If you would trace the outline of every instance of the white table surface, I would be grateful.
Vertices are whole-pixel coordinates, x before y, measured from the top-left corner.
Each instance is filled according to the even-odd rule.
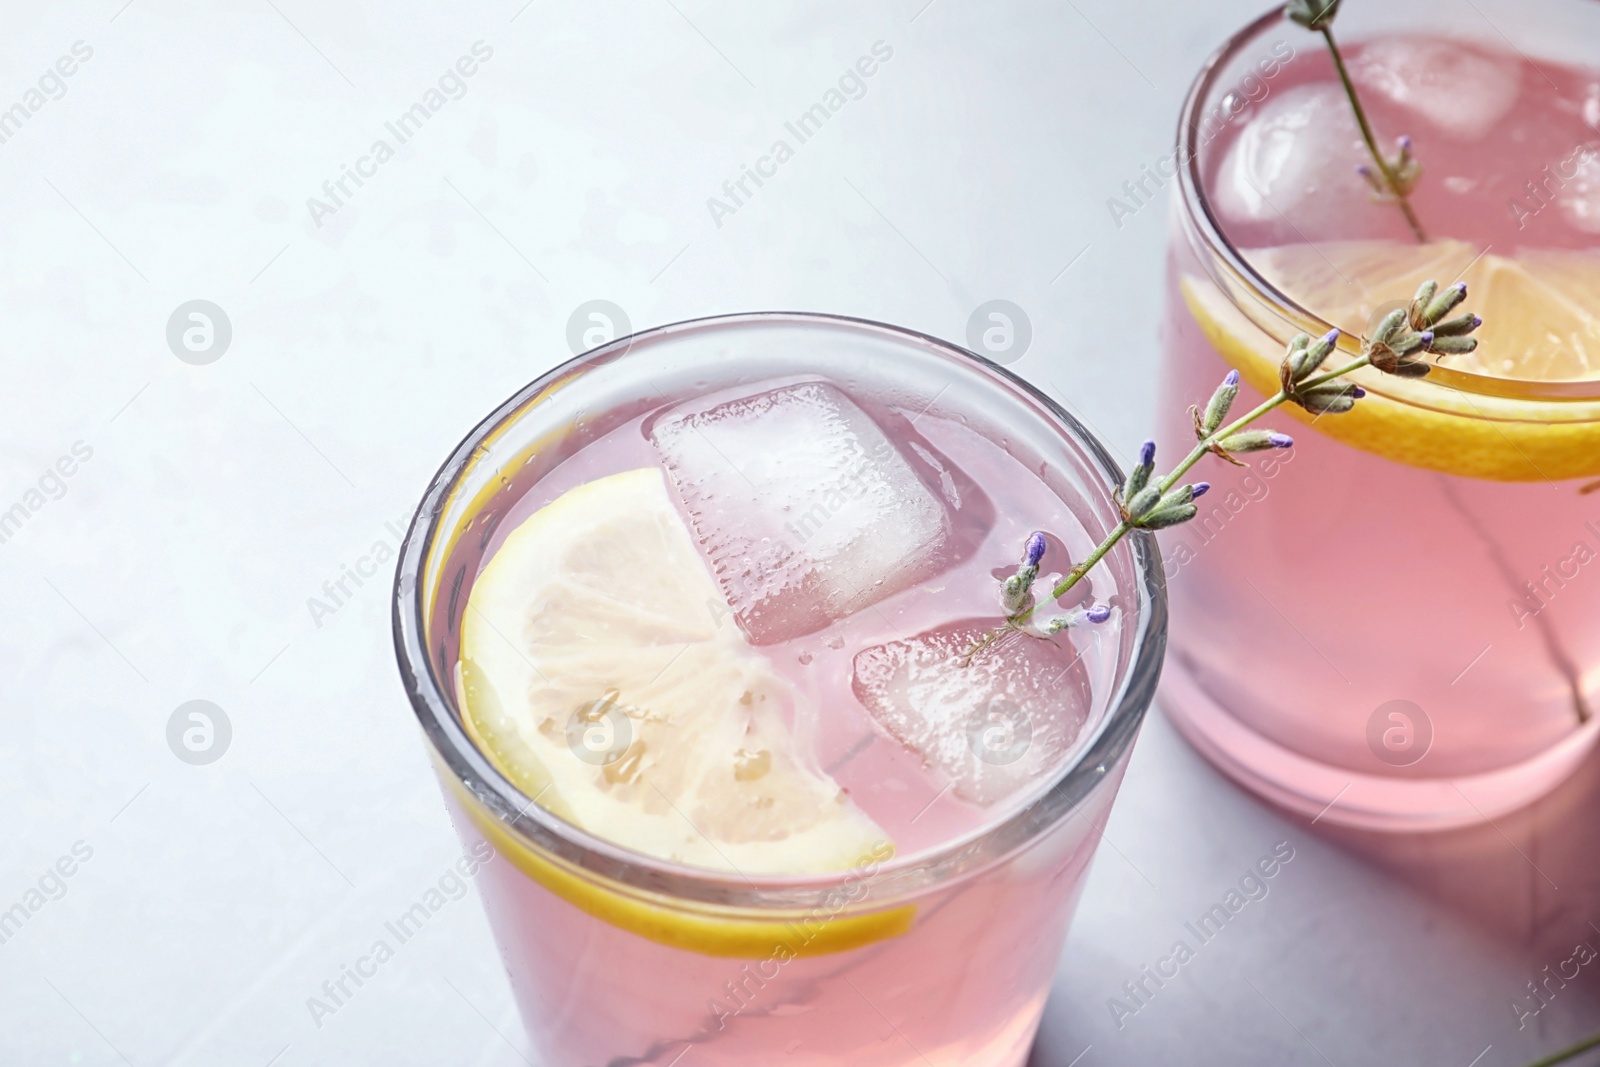
[[[0,1064],[524,1064],[527,1048],[476,897],[451,903],[335,1015],[315,1024],[305,1003],[444,871],[458,851],[395,673],[384,580],[352,586],[335,613],[315,619],[307,601],[394,534],[449,447],[502,398],[567,355],[567,318],[585,300],[614,301],[637,327],[722,311],[795,307],[879,318],[960,340],[975,306],[1002,297],[1026,309],[1035,337],[1016,369],[1067,401],[1125,457],[1152,423],[1166,202],[1114,224],[1105,200],[1168,150],[1180,96],[1207,50],[1255,12],[1260,0],[1197,3],[900,1],[851,4],[644,0],[425,3],[125,0],[37,5],[10,0],[0,45],[0,109],[21,100],[79,40],[93,52],[0,148],[0,513],[22,503],[26,519],[0,546],[0,650],[6,669],[0,742],[0,910],[53,891],[0,948]],[[1272,812],[1219,778],[1155,714],[1143,734],[1058,974],[1034,1063],[1047,1067],[1166,1063],[1516,1065],[1600,1025],[1600,967],[1587,967],[1520,1033],[1509,1005],[1531,977],[1600,935],[1600,763],[1550,799],[1495,826],[1423,839],[1357,838]],[[1281,840],[1297,855],[1254,903],[1119,1031],[1106,1002]],[[879,40],[894,56],[749,202],[717,221],[705,205]],[[306,205],[479,40],[493,56],[319,228]],[[166,343],[168,316],[194,298],[215,302],[233,323],[231,346],[207,366],[180,361]],[[223,708],[233,736],[219,760],[191,766],[168,748],[167,725],[177,706],[198,698]],[[44,877],[77,843],[90,857],[58,883]],[[93,454],[58,482],[45,474],[75,447]]]

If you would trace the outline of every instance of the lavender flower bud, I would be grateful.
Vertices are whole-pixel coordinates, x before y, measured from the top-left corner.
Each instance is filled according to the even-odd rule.
[[[1472,332],[1482,325],[1482,319],[1476,315],[1468,313],[1436,324],[1432,327],[1435,337],[1456,336],[1463,336]]]
[[[1276,448],[1287,448],[1293,444],[1292,439],[1283,434],[1264,430],[1246,430],[1229,436],[1219,441],[1219,446],[1229,453],[1247,453]]]
[[[1024,560],[1024,565],[1029,567],[1038,568],[1047,547],[1045,535],[1039,531],[1035,531],[1029,537],[1026,544]]]
[[[1424,318],[1425,309],[1433,299],[1437,289],[1437,284],[1435,280],[1430,279],[1423,282],[1419,287],[1407,308],[1407,322],[1412,330],[1421,330],[1428,325]]]
[[[1425,344],[1422,334],[1402,330],[1396,336],[1392,338],[1388,346],[1397,357],[1406,357],[1424,348]]]
[[[1383,318],[1375,330],[1372,340],[1375,343],[1387,343],[1407,324],[1407,313],[1405,309],[1395,309]]]
[[[1407,358],[1400,360],[1389,373],[1401,378],[1419,378],[1424,377],[1431,371],[1431,365],[1417,357],[1413,354]],[[1419,348],[1417,352],[1424,351]]]
[[[1314,372],[1320,364],[1321,360],[1314,360],[1310,349],[1301,349],[1291,353],[1286,360],[1285,367],[1286,375],[1281,373],[1280,377],[1287,377],[1286,387],[1304,379]]]
[[[1373,194],[1375,199],[1385,200],[1392,196],[1393,192],[1389,184],[1389,175],[1363,163],[1356,166],[1356,171],[1367,183]]]
[[[1230,370],[1209,401],[1202,420],[1202,429],[1206,435],[1213,433],[1221,426],[1238,394],[1240,378],[1238,370]]]
[[[1111,610],[1110,605],[1100,604],[1091,604],[1086,607],[1075,609],[1065,614],[1053,616],[1039,627],[1046,633],[1053,635],[1065,629],[1086,624],[1102,624],[1110,618]]]
[[[1463,354],[1474,351],[1478,343],[1477,338],[1457,336],[1436,337],[1429,347],[1430,351],[1440,355]]]
[[[1189,503],[1170,508],[1162,508],[1151,512],[1139,520],[1137,524],[1143,529],[1158,530],[1190,521],[1197,513],[1196,505]]]
[[[1333,328],[1323,337],[1319,339],[1311,347],[1311,352],[1320,353],[1319,359],[1325,359],[1335,348],[1341,336],[1340,329]]]
[[[1153,471],[1156,446],[1154,441],[1148,439],[1141,447],[1138,463],[1130,473],[1123,487],[1122,496],[1125,501],[1130,501],[1146,486]]]
[[[1024,580],[1020,574],[1014,574],[1006,579],[1002,585],[1000,593],[1000,602],[1003,609],[1008,616],[1016,614],[1029,606],[1032,599],[1030,591],[1030,582]]]
[[[1298,394],[1294,399],[1306,410],[1314,414],[1339,414],[1350,410],[1355,404],[1354,386],[1345,382],[1329,382]]]
[[[1127,500],[1126,509],[1129,517],[1136,519],[1150,511],[1161,499],[1161,493],[1159,487],[1149,484]]]
[[[1283,383],[1286,388],[1312,375],[1323,363],[1336,346],[1341,332],[1334,328],[1328,334],[1310,343],[1302,350],[1291,352],[1286,362],[1287,368],[1287,380]]]
[[[1210,487],[1209,483],[1202,482],[1183,486],[1171,490],[1166,493],[1152,510],[1152,513],[1170,510],[1191,503],[1195,498],[1204,494]]]
[[[1429,326],[1440,321],[1449,312],[1465,299],[1467,286],[1464,282],[1458,282],[1438,293],[1427,305],[1423,314],[1424,324]]]
[[[1422,165],[1411,153],[1408,145],[1402,147],[1398,155],[1391,164],[1391,172],[1394,184],[1393,192],[1401,196],[1410,195],[1422,173]]]

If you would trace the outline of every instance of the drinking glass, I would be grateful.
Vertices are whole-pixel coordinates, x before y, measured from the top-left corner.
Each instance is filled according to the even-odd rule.
[[[1600,472],[1600,381],[1493,377],[1444,360],[1424,379],[1403,379],[1367,368],[1351,376],[1368,394],[1351,413],[1312,418],[1286,404],[1261,424],[1293,432],[1293,449],[1248,455],[1244,468],[1209,460],[1203,473],[1215,483],[1193,523],[1163,533],[1175,633],[1161,705],[1192,744],[1234,779],[1275,803],[1318,819],[1382,830],[1435,829],[1480,822],[1537,799],[1569,775],[1595,741],[1600,635],[1600,497],[1589,495]],[[1291,337],[1341,328],[1346,335],[1327,367],[1351,360],[1379,314],[1410,298],[1412,291],[1373,293],[1355,320],[1301,300],[1247,243],[1263,239],[1223,220],[1220,151],[1328,54],[1320,37],[1285,20],[1280,6],[1244,28],[1206,61],[1184,104],[1172,161],[1177,177],[1169,245],[1163,450],[1185,452],[1195,441],[1187,405],[1203,404],[1231,366],[1246,372],[1236,411],[1249,410],[1276,381],[1249,368],[1276,368]],[[1367,42],[1436,35],[1514,54],[1540,92],[1539,73],[1582,68],[1600,37],[1600,5],[1564,2],[1346,4],[1334,26],[1347,56]],[[1586,255],[1598,240],[1561,226],[1552,207],[1537,231],[1466,205],[1473,181],[1495,181],[1510,196],[1526,192],[1505,174],[1540,175],[1541,155],[1486,150],[1436,134],[1417,147],[1425,169],[1414,198],[1434,240],[1492,231],[1497,255],[1542,242],[1562,245],[1561,255]],[[1322,196],[1260,224],[1287,234],[1288,254],[1341,272],[1335,288],[1363,286],[1362,276],[1343,277],[1347,238],[1413,242],[1393,204],[1369,204],[1330,214],[1326,199],[1362,158],[1359,140],[1325,174]],[[1442,264],[1441,287],[1491,249],[1481,242]],[[1386,136],[1406,132],[1370,87],[1362,95]],[[1336,292],[1341,307],[1361,302]]]
[[[465,848],[492,857],[475,876],[534,1049],[549,1065],[668,1064],[891,1067],[1021,1067],[1027,1058],[1075,904],[1159,673],[1165,642],[1165,600],[1156,541],[1145,533],[1127,537],[1092,574],[1098,593],[1120,609],[1099,637],[1091,712],[1068,763],[989,823],[905,853],[867,855],[854,869],[821,876],[743,875],[688,867],[620,847],[556,817],[510,783],[465,728],[454,682],[462,617],[499,523],[552,467],[640,413],[725,382],[803,373],[844,380],[869,372],[936,410],[958,403],[982,432],[1043,467],[1082,528],[1061,534],[1078,559],[1119,519],[1109,490],[1121,478],[1105,449],[1069,414],[1006,370],[934,338],[872,322],[807,314],[753,314],[687,321],[614,341],[551,371],[505,402],[462,441],[425,492],[401,555],[392,607],[400,675],[434,758],[448,808]],[[915,821],[917,812],[886,815],[886,824]]]

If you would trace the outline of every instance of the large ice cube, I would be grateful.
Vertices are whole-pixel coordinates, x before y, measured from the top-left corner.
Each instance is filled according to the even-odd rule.
[[[1080,655],[1065,633],[1049,640],[1016,636],[968,659],[969,653],[994,623],[974,621],[945,626],[910,639],[867,648],[855,656],[853,690],[881,728],[915,753],[951,783],[955,795],[982,805],[996,804],[1056,768],[1078,737],[1092,705],[1088,674]]]
[[[686,413],[669,413],[650,427],[650,435],[681,498],[697,539],[741,625],[756,643],[769,643],[808,633],[908,586],[934,571],[951,538],[951,522],[943,505],[873,419],[835,386],[815,381],[789,385]]]
[[[1512,109],[1520,90],[1521,70],[1514,56],[1485,54],[1458,40],[1401,36],[1380,38],[1363,46],[1351,65],[1352,76],[1360,89],[1372,89],[1411,112],[1416,118],[1457,139],[1471,141],[1481,137]]]
[[[1263,102],[1257,115],[1241,130],[1220,166],[1215,192],[1217,203],[1226,218],[1238,222],[1275,222],[1282,219],[1313,238],[1331,233],[1371,204],[1371,188],[1354,168],[1369,159],[1347,101],[1338,87],[1328,84],[1310,84],[1292,88]]]

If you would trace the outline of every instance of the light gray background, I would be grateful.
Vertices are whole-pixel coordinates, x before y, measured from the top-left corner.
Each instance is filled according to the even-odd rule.
[[[788,4],[697,0],[428,4],[120,1],[42,6],[8,0],[0,51],[0,109],[81,39],[94,56],[0,148],[0,512],[19,502],[77,441],[94,453],[0,548],[4,731],[0,731],[0,910],[13,905],[79,840],[94,854],[0,951],[0,1061],[9,1064],[523,1064],[526,1047],[477,899],[454,901],[320,1029],[305,1002],[440,877],[458,852],[393,666],[383,577],[316,621],[306,602],[399,528],[446,450],[502,398],[565,356],[568,315],[591,298],[617,302],[637,327],[723,311],[795,307],[879,318],[961,340],[974,307],[996,297],[1026,308],[1035,336],[1015,368],[1071,405],[1125,458],[1153,421],[1166,200],[1114,225],[1105,200],[1168,151],[1180,96],[1206,52],[1256,11],[1259,0],[1147,5],[1110,0],[986,3],[969,0]],[[1600,1025],[1600,968],[1589,966],[1521,1033],[1509,1005],[1531,977],[1595,932],[1600,765],[1536,808],[1489,827],[1420,840],[1351,837],[1272,812],[1222,781],[1155,715],[1145,730],[1063,960],[1034,1062],[1044,1067],[1166,1063],[1516,1065]],[[1106,1002],[1280,841],[1297,851],[1270,889],[1119,1031]],[[880,39],[894,57],[750,202],[716,225],[705,204]],[[318,228],[306,204],[479,39],[494,56],[412,141]],[[191,299],[215,301],[232,319],[232,347],[207,367],[181,362],[166,346],[167,317]],[[216,702],[232,722],[231,747],[208,766],[181,762],[166,742],[173,709],[196,698]]]

